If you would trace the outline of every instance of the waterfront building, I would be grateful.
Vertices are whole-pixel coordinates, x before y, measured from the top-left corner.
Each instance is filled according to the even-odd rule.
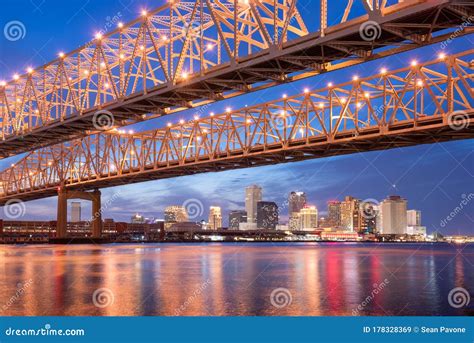
[[[216,206],[211,206],[210,209],[208,225],[210,230],[217,230],[221,228],[222,228],[222,217],[221,208]]]
[[[312,230],[318,227],[318,211],[316,207],[314,206],[306,206],[300,210],[299,214],[299,229],[302,230]]]
[[[174,223],[188,222],[188,215],[186,209],[182,206],[168,206],[165,210],[164,215],[165,225],[165,229],[169,229]]]
[[[300,213],[295,213],[294,215],[289,218],[289,220],[288,227],[290,231],[295,231],[299,230],[300,220]]]
[[[251,185],[246,188],[245,199],[245,207],[247,214],[247,221],[250,223],[257,223],[257,203],[262,200],[262,188],[257,185]]]
[[[80,222],[81,220],[81,202],[75,202],[75,201],[71,203],[71,222]]]
[[[351,196],[346,196],[345,200],[341,202],[340,206],[340,210],[341,226],[344,231],[357,232],[360,230],[360,200],[357,199]]]
[[[381,217],[380,234],[387,234],[402,235],[407,234],[407,201],[399,196],[390,196],[382,202],[380,206],[380,209],[382,213]]]
[[[145,222],[145,220],[144,216],[140,215],[138,213],[136,214],[135,215],[131,217],[131,223],[134,224],[141,224]]]
[[[289,212],[288,210],[289,214],[290,217],[297,213],[299,213],[305,206],[307,201],[306,194],[303,192],[294,192],[294,191],[290,193],[288,200]]]
[[[339,228],[341,225],[341,202],[339,201],[334,200],[328,202],[328,226],[331,226],[335,228]]]
[[[407,213],[407,225],[410,226],[421,226],[421,211],[417,210],[408,210]]]
[[[426,227],[422,226],[421,219],[421,211],[417,210],[408,210],[407,213],[407,232],[405,232],[409,235],[414,235],[426,237]]]
[[[257,202],[257,225],[258,229],[276,229],[276,225],[278,225],[279,220],[278,207],[276,203],[274,202],[262,201]]]
[[[229,230],[239,230],[239,227],[240,223],[246,223],[247,221],[247,211],[238,210],[236,211],[231,211],[229,214]]]

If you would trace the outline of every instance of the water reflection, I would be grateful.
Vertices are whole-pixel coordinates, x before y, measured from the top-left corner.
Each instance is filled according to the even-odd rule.
[[[473,306],[457,309],[450,307],[446,297],[453,287],[463,287],[474,293],[474,246],[395,244],[172,244],[83,246],[0,246],[0,315],[104,315],[108,316],[139,315],[352,315],[471,315]],[[280,308],[272,305],[270,297],[275,288],[286,288],[291,296],[291,304]],[[113,304],[103,307],[94,306],[92,296],[95,290],[104,288],[113,292]],[[33,282],[27,287],[28,279]]]

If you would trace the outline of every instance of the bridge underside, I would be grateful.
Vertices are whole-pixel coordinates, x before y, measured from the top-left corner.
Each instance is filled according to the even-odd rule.
[[[407,147],[423,144],[432,144],[474,138],[474,111],[466,112],[466,120],[462,128],[457,127],[453,128],[445,122],[443,118],[428,118],[424,120],[419,120],[415,127],[411,121],[401,122],[382,130],[376,129],[358,130],[360,132],[350,131],[337,135],[331,143],[325,138],[311,138],[292,141],[290,145],[284,147],[280,144],[272,144],[251,148],[250,152],[234,151],[230,154],[223,154],[212,159],[192,160],[187,161],[183,164],[178,163],[148,168],[131,170],[127,173],[114,176],[104,175],[103,181],[99,178],[69,186],[67,190],[77,190],[84,191],[168,178],[211,172],[215,172],[293,162],[339,155],[352,154],[373,151]],[[0,207],[11,199],[26,201],[55,196],[59,193],[57,187],[51,187],[46,189],[25,189],[23,193],[5,196],[0,199]]]
[[[361,24],[369,20],[368,16],[327,29],[323,38],[319,32],[286,43],[281,49],[275,46],[247,58],[225,64],[191,80],[161,85],[144,93],[140,92],[98,108],[92,108],[80,115],[78,114],[29,131],[21,135],[6,137],[0,144],[0,157],[7,157],[42,147],[85,136],[94,132],[93,117],[97,110],[107,110],[113,113],[116,126],[122,126],[229,98],[257,90],[315,75],[397,53],[446,40],[451,34],[432,36],[446,29],[459,27],[458,37],[472,32],[472,28],[464,24],[465,18],[474,15],[474,3],[463,1],[452,3],[439,1],[424,3],[391,13],[377,18],[382,30],[380,38],[374,41],[365,41],[359,32]],[[251,165],[250,157],[245,157],[246,163]],[[337,61],[341,63],[332,64]]]

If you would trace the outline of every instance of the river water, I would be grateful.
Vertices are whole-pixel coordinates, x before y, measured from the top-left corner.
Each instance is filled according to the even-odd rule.
[[[474,315],[474,300],[467,302],[470,295],[474,298],[474,244],[466,245],[434,244],[290,243],[286,244],[258,243],[235,244],[212,243],[208,244],[123,244],[101,245],[36,245],[0,246],[0,315],[14,316],[74,315],[121,316],[158,315],[212,316],[246,315],[334,316],[370,315]],[[459,286],[468,291],[467,296],[463,290],[449,292]]]

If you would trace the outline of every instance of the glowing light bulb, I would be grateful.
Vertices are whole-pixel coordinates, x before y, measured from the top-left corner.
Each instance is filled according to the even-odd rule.
[[[145,10],[142,10],[141,14],[143,15],[141,16],[147,16],[148,14],[149,13]]]
[[[230,113],[231,112],[231,108],[229,107],[227,107],[226,110],[227,113]]]
[[[413,67],[416,67],[418,64],[419,63],[415,60],[414,59],[411,63],[412,68]]]
[[[309,89],[307,88],[305,88],[304,91],[305,94],[309,93]]]
[[[172,123],[168,122],[167,125],[169,127],[173,126],[172,125]]]
[[[359,77],[357,76],[353,76],[353,81],[358,81],[359,79]]]
[[[206,47],[208,51],[209,51],[213,50],[214,46],[213,44],[209,43],[208,43]]]
[[[283,99],[286,99],[287,98],[287,94],[283,94]]]
[[[199,120],[199,116],[197,115],[195,115],[194,118],[194,120],[197,120],[195,121]]]
[[[0,87],[5,87],[7,83],[4,81],[0,81]]]
[[[61,52],[57,55],[61,58],[64,58],[65,56],[66,55],[62,52]]]
[[[183,72],[181,76],[182,76],[183,79],[187,79],[189,76],[190,75],[186,72]]]
[[[14,74],[13,77],[14,80],[19,80],[19,75],[18,74]]]
[[[210,115],[212,117],[216,114],[213,112],[211,112]]]
[[[446,54],[444,53],[440,53],[438,56],[439,59],[444,60],[446,58]]]
[[[118,25],[119,28],[123,28],[123,26],[124,26],[122,22],[119,22]]]
[[[423,81],[422,80],[418,80],[417,82],[417,86],[421,86],[419,87],[423,86]]]
[[[324,108],[324,103],[322,102],[319,103],[319,108]]]
[[[333,83],[331,82],[330,82],[326,85],[329,87],[333,87]]]
[[[386,74],[387,73],[387,69],[385,68],[383,68],[380,70],[381,74]]]
[[[364,95],[365,98],[369,98],[370,96],[371,95],[367,92],[365,92]]]
[[[103,35],[99,32],[97,33],[96,33],[95,37],[97,40],[101,40],[103,37]]]
[[[180,124],[184,124],[185,121],[182,119],[179,121]]]

